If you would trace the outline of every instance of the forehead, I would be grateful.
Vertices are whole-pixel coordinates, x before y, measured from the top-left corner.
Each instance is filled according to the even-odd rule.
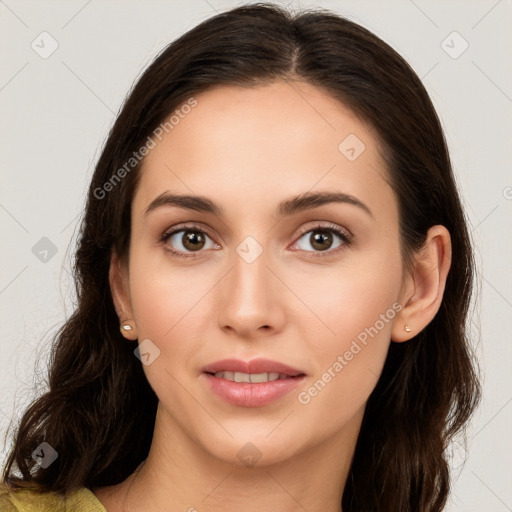
[[[261,208],[262,204],[278,203],[283,198],[318,189],[337,189],[359,197],[378,206],[390,200],[391,189],[383,193],[387,178],[384,164],[379,154],[378,140],[375,131],[344,105],[319,88],[302,82],[277,81],[270,84],[251,88],[228,86],[219,86],[194,96],[196,106],[182,110],[172,126],[145,158],[134,203],[134,210],[141,210],[164,191],[213,196],[217,201],[245,207],[245,214],[253,207]]]

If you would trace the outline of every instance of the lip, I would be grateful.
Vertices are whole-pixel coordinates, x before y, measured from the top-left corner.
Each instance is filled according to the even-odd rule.
[[[256,374],[261,373],[270,373],[272,372],[279,373],[293,377],[303,375],[305,375],[305,372],[282,363],[264,358],[258,358],[247,362],[245,361],[234,359],[226,359],[215,362],[204,367],[202,371],[206,373],[215,373],[219,371],[229,371],[247,373],[252,373]]]
[[[246,362],[241,360],[227,359],[204,366],[202,376],[206,381],[210,390],[222,399],[230,404],[242,407],[261,407],[269,404],[288,394],[302,383],[307,376],[304,372],[279,362],[261,358]],[[280,373],[289,377],[289,378],[260,383],[239,383],[211,375],[219,371],[227,371],[249,373]]]

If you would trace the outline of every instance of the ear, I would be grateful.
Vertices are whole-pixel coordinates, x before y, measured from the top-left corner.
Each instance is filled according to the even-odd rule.
[[[133,319],[133,314],[130,297],[128,275],[128,270],[127,263],[119,258],[115,251],[112,250],[109,272],[109,281],[111,293],[116,311],[119,318],[120,324],[129,323],[132,328],[128,331],[122,330],[123,336],[131,340],[136,339],[136,331]]]
[[[443,225],[436,225],[429,229],[424,245],[414,256],[413,268],[405,280],[399,300],[403,307],[394,323],[391,336],[393,342],[404,342],[414,337],[430,323],[437,313],[441,305],[452,257],[450,232]],[[410,332],[405,331],[405,324],[410,328]]]

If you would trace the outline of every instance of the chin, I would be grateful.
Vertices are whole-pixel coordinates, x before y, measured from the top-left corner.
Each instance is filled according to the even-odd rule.
[[[232,432],[233,438],[224,432],[221,439],[210,436],[203,440],[203,448],[210,453],[211,456],[230,465],[240,467],[263,467],[281,463],[291,458],[299,452],[298,448],[302,443],[297,439],[292,438],[287,434],[286,439],[277,432],[269,433],[273,429],[267,429],[263,432],[255,428],[253,437],[248,429],[240,429],[239,436]]]

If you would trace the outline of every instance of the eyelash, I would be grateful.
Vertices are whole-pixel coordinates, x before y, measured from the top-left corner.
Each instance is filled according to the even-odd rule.
[[[298,240],[308,233],[316,231],[324,231],[333,233],[341,239],[344,243],[332,250],[320,251],[307,251],[313,257],[327,257],[323,254],[331,255],[339,251],[344,249],[352,244],[352,235],[347,231],[333,224],[329,224],[325,225],[319,225],[303,230],[300,234]],[[207,232],[203,229],[196,225],[180,225],[173,229],[172,231],[166,232],[162,235],[160,242],[164,243],[173,235],[182,231],[197,232],[209,236]],[[166,250],[170,252],[173,256],[184,258],[191,258],[200,257],[190,253],[188,254],[168,248]]]

